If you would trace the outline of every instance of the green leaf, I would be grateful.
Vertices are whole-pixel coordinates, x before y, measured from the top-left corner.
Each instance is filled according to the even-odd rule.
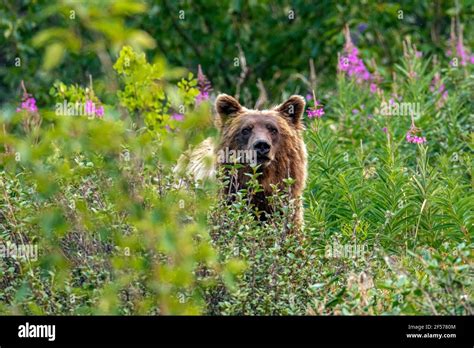
[[[62,62],[65,52],[64,46],[60,43],[53,43],[46,47],[46,49],[43,58],[43,66],[42,64],[43,69],[48,71],[53,69]]]

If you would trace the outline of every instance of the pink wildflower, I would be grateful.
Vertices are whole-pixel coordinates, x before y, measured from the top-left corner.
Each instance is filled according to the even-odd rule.
[[[178,121],[183,121],[184,119],[184,115],[182,114],[177,113],[174,113],[171,115],[171,119]]]
[[[101,106],[100,107],[96,109],[96,114],[98,118],[103,118],[104,112],[104,108],[105,107]]]
[[[344,71],[347,75],[347,76],[355,78],[357,83],[361,84],[362,82],[371,80],[372,76],[366,68],[364,62],[358,57],[359,51],[352,42],[350,35],[350,31],[346,25],[345,34],[346,42],[344,47],[344,51],[342,55],[339,59],[338,67],[340,71]]]
[[[410,143],[414,143],[421,144],[426,143],[426,137],[422,137],[417,135],[420,131],[412,122],[412,125],[406,135],[406,141]]]
[[[439,98],[436,103],[436,107],[438,110],[444,106],[448,97],[448,91],[447,91],[444,83],[442,83],[441,78],[439,72],[436,72],[431,83],[430,87],[430,91],[434,93]]]
[[[377,92],[377,85],[375,83],[371,83],[370,86],[370,92],[373,94]]]
[[[21,103],[20,107],[16,109],[16,112],[19,112],[23,110],[25,111],[32,112],[37,112],[38,110],[37,105],[36,107],[36,102],[35,98],[31,97],[32,96],[27,95],[23,102]]]
[[[94,116],[94,115],[98,118],[103,118],[104,114],[104,108],[105,107],[101,106],[97,108],[95,104],[92,100],[86,100],[85,109],[85,113],[90,116]]]
[[[450,57],[454,56],[459,59],[461,65],[465,66],[469,63],[474,64],[474,56],[470,55],[466,49],[464,45],[463,38],[463,29],[461,25],[457,22],[455,18],[453,18],[451,24],[451,30],[449,43],[450,47],[446,52],[446,55]],[[450,63],[450,65],[456,67],[457,65],[453,59]]]
[[[209,100],[210,94],[212,90],[212,86],[206,75],[203,74],[202,70],[201,65],[198,65],[198,74],[197,81],[198,85],[199,93],[196,97],[195,101],[197,105],[204,101]]]

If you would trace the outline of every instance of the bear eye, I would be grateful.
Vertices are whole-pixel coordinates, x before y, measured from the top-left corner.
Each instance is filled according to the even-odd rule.
[[[243,129],[242,130],[242,134],[245,136],[250,134],[251,130],[251,128],[247,127]]]
[[[272,135],[274,135],[278,133],[278,130],[277,129],[273,127],[269,127],[269,129]]]

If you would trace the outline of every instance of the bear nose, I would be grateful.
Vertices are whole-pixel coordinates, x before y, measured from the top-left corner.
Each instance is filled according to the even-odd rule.
[[[268,154],[270,150],[270,146],[271,147],[269,143],[265,141],[258,141],[254,144],[253,148],[257,151],[257,154],[264,155]]]

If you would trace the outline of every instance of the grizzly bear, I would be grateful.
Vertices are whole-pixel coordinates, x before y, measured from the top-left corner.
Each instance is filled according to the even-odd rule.
[[[236,99],[226,94],[220,94],[215,101],[215,108],[217,112],[217,123],[221,131],[218,145],[214,146],[212,140],[208,139],[190,153],[185,154],[179,161],[176,171],[193,175],[196,180],[215,175],[221,165],[227,168],[226,164],[241,160],[243,154],[247,154],[246,161],[238,167],[237,174],[227,180],[228,186],[224,188],[224,194],[230,197],[235,192],[246,187],[249,177],[246,173],[253,173],[252,166],[256,165],[259,172],[258,180],[263,190],[251,196],[251,202],[258,210],[267,214],[259,214],[259,219],[263,221],[274,212],[268,199],[274,192],[273,185],[282,190],[285,186],[284,179],[291,178],[295,181],[290,188],[289,194],[295,205],[293,220],[293,231],[301,231],[303,216],[301,197],[304,189],[307,173],[307,159],[306,148],[302,134],[304,129],[302,118],[305,106],[304,97],[294,95],[283,103],[269,110],[256,110],[248,109],[240,105]],[[204,157],[212,153],[209,166],[204,165]],[[228,153],[232,154],[232,159],[227,158]],[[224,173],[228,173],[228,169],[224,169]]]

